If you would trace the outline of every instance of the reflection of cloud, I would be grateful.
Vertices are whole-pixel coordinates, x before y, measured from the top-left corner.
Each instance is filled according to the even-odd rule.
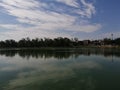
[[[57,82],[61,80],[69,79],[73,77],[79,77],[75,71],[73,70],[77,70],[80,72],[78,73],[83,73],[85,68],[85,71],[89,71],[91,69],[97,68],[96,69],[100,68],[100,65],[97,63],[93,61],[83,60],[85,61],[75,61],[75,62],[71,60],[67,60],[63,61],[47,59],[46,61],[41,59],[36,59],[36,60],[32,58],[31,57],[29,61],[25,60],[21,60],[23,59],[21,58],[17,56],[13,58],[10,59],[12,60],[7,60],[10,58],[4,58],[6,59],[5,63],[6,62],[10,64],[11,63],[12,65],[5,67],[2,68],[1,71],[8,71],[12,72],[17,71],[21,71],[23,72],[19,72],[16,79],[9,81],[9,83],[7,87],[6,86],[5,90],[9,89],[8,90],[18,89],[16,88],[22,87],[20,88],[28,86],[29,88],[29,85],[34,85],[36,84],[41,85],[45,83],[50,80],[51,81],[53,82],[51,83]],[[87,85],[89,80],[91,79],[85,79],[85,78],[79,82],[83,83],[87,83]],[[31,69],[28,71],[23,71],[26,69]],[[80,71],[81,69],[82,71],[82,72]]]
[[[69,85],[69,83],[73,83],[74,82],[74,83],[79,82],[79,85],[77,85],[77,87],[74,87],[74,88],[80,87],[82,89],[84,87],[86,90],[94,90],[95,89],[95,80],[92,77],[88,76],[85,75],[85,77],[84,76],[80,77],[80,76],[76,76],[77,79],[77,81],[75,82],[73,81],[73,82],[71,82],[71,77],[73,77],[71,74],[68,73],[67,76],[64,76],[59,73],[58,74],[47,74],[47,75],[41,75],[41,73],[40,74],[36,74],[34,73],[34,74],[32,73],[32,76],[31,73],[26,73],[26,74],[20,76],[16,79],[15,80],[12,80],[10,81],[8,86],[4,88],[5,90],[21,89],[21,90],[26,90],[26,89],[33,90],[33,89],[30,88],[35,88],[34,86],[36,86],[36,88],[39,88],[35,90],[38,90],[44,87],[44,84],[45,84],[45,88],[51,88],[52,90],[53,88],[50,87],[48,84],[49,83],[50,85],[57,85],[58,87],[57,88],[60,88],[60,86],[59,85],[60,83],[59,82],[62,81],[64,83],[64,81],[65,81],[67,80],[70,81],[69,83],[66,83],[66,85]],[[69,90],[73,90],[71,87]],[[67,87],[64,87],[65,85],[62,87],[67,88]],[[49,86],[49,87],[47,87],[47,85]],[[48,89],[45,89],[45,90],[48,90]],[[86,73],[83,73],[86,74]],[[28,75],[30,75],[28,76]],[[58,76],[56,77],[56,76]],[[82,73],[81,73],[82,74]],[[69,75],[68,75],[69,74]],[[78,78],[79,77],[79,78]],[[57,83],[57,84],[56,83]],[[47,84],[47,85],[46,85]],[[75,90],[76,90],[76,89]]]
[[[16,71],[22,69],[28,68],[38,70],[47,71],[51,71],[49,70],[54,71],[56,71],[60,69],[60,70],[64,70],[68,69],[69,70],[71,68],[88,69],[99,68],[101,68],[99,64],[93,61],[91,61],[85,60],[87,61],[74,62],[74,63],[70,60],[69,59],[71,58],[69,58],[64,61],[56,60],[57,59],[53,57],[45,59],[46,58],[37,58],[39,59],[30,57],[28,61],[26,58],[26,60],[22,58],[21,57],[16,55],[14,58],[10,58],[10,61],[8,56],[8,58],[3,56],[2,59],[2,61],[0,61],[5,63],[3,64],[7,66],[5,67],[1,67],[0,70],[3,71]],[[64,63],[64,62],[68,62],[69,63]]]
[[[88,69],[101,68],[101,67],[98,63],[91,61],[86,61],[84,62],[80,63],[82,62],[78,63],[77,62],[73,65],[76,65],[74,67],[82,69]]]
[[[11,90],[18,87],[23,87],[29,85],[34,85],[38,83],[38,85],[44,84],[47,80],[52,80],[54,82],[64,79],[67,77],[70,78],[68,77],[72,76],[70,72],[69,71],[65,72],[62,72],[62,75],[61,72],[58,71],[54,72],[49,72],[45,73],[43,70],[42,72],[36,71],[37,72],[33,71],[32,72],[24,73],[20,73],[18,77],[16,78],[18,79],[11,80],[9,84],[9,87],[7,87]]]

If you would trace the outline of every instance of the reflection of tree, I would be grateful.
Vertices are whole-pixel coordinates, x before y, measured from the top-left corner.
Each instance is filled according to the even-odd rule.
[[[0,50],[0,55],[5,55],[6,56],[13,57],[18,53],[14,50],[12,51],[10,50],[2,50],[1,52]]]
[[[14,50],[2,50],[0,51],[0,55],[4,55],[8,57],[9,55],[9,57],[13,57],[17,54],[22,57],[24,58],[28,58],[29,59],[30,57],[37,58],[48,58],[53,57],[59,59],[69,58],[69,57],[73,56],[77,58],[79,55],[84,55],[88,56],[93,55],[105,55],[103,56],[108,57],[113,56],[120,57],[120,54],[118,49],[110,49],[94,48],[83,48],[79,49],[30,49]]]

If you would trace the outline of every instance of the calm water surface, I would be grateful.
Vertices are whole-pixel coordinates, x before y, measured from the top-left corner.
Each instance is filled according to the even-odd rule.
[[[116,90],[120,90],[120,50],[118,49],[104,49],[85,48],[81,49],[57,49],[31,50],[0,50],[0,90]]]

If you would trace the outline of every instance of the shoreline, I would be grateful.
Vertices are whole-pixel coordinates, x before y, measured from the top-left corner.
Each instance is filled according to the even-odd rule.
[[[9,48],[0,48],[0,52],[2,50],[42,50],[42,49],[46,50],[44,49],[48,50],[61,49],[74,49],[87,48],[99,48],[108,49],[106,48],[113,49],[111,48],[116,49],[120,49],[120,46],[116,46],[106,45],[99,46],[95,46],[89,45],[91,46],[86,46],[72,47],[25,47],[13,48],[15,47]]]

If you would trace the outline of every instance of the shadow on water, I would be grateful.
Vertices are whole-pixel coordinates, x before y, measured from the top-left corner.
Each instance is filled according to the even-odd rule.
[[[29,59],[30,57],[35,58],[48,58],[53,57],[59,59],[66,59],[72,57],[70,56],[74,56],[76,58],[81,55],[89,56],[92,55],[101,55],[105,57],[111,57],[113,62],[113,57],[120,57],[120,53],[119,49],[115,49],[109,48],[110,49],[96,48],[81,48],[77,49],[73,48],[75,49],[24,49],[14,50],[16,49],[12,50],[0,50],[0,54],[1,56],[3,55],[7,57],[15,57],[13,56],[18,55],[23,58],[27,58]]]

